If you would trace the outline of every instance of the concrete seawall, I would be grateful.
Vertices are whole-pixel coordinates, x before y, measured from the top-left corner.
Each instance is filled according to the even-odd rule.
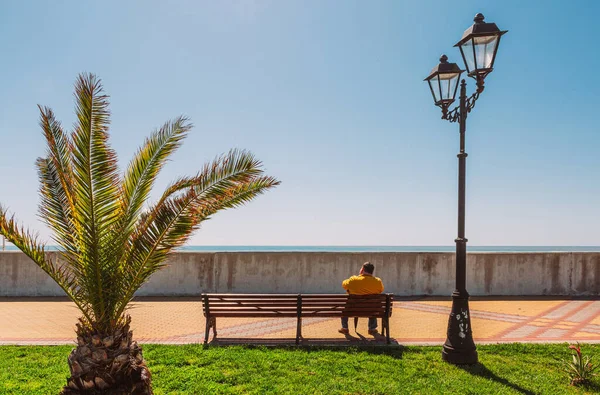
[[[216,253],[178,252],[169,259],[167,268],[157,273],[138,292],[138,296],[179,295],[193,296],[202,292],[279,293],[340,293],[342,280],[357,272],[364,261],[371,261],[376,267],[376,275],[384,281],[386,291],[401,295],[450,295],[454,289],[454,253],[387,253],[295,252],[246,252]],[[469,253],[467,260],[467,288],[471,295],[600,295],[600,253]],[[60,296],[64,293],[49,277],[21,252],[0,252],[0,296]]]

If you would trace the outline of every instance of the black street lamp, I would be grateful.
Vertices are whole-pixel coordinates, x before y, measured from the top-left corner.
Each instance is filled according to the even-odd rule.
[[[469,76],[476,79],[479,93],[483,91],[485,77],[492,72],[497,51],[501,37],[508,31],[500,31],[495,23],[485,23],[483,14],[479,13],[474,18],[475,23],[464,32],[462,39],[454,46],[459,48],[467,69]]]
[[[462,38],[455,46],[459,46],[469,76],[476,80],[477,90],[467,99],[466,92],[466,81],[462,79],[458,106],[449,111],[449,106],[454,102],[460,76],[463,71],[454,63],[448,63],[446,54],[441,56],[439,65],[433,69],[430,75],[425,79],[428,83],[436,105],[442,108],[442,119],[459,123],[460,139],[459,165],[458,202],[458,236],[456,240],[456,286],[452,296],[452,309],[448,320],[447,338],[443,347],[442,356],[443,360],[456,364],[475,364],[479,360],[473,339],[468,301],[469,295],[466,289],[466,244],[468,240],[465,237],[465,181],[466,167],[465,136],[467,116],[471,111],[484,88],[484,80],[488,74],[492,72],[501,36],[508,31],[500,31],[495,23],[485,23],[483,14],[479,13],[475,16],[473,25],[465,31]]]
[[[429,76],[425,79],[428,83],[436,105],[442,108],[443,118],[447,116],[449,106],[455,101],[455,97],[458,86],[458,81],[461,74],[463,72],[456,63],[447,63],[448,58],[445,54],[440,57],[440,64],[434,68]]]

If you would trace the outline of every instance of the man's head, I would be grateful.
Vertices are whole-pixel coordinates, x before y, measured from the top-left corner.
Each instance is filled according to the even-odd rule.
[[[374,271],[374,265],[371,263],[367,261],[362,266],[360,273],[363,274],[367,274],[372,275]]]

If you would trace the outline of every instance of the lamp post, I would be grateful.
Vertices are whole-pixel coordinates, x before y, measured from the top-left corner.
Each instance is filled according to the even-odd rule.
[[[471,111],[484,88],[484,79],[492,72],[500,40],[507,31],[500,31],[495,23],[485,23],[483,14],[479,13],[474,18],[474,24],[464,32],[463,37],[455,46],[459,47],[469,76],[476,80],[477,90],[467,99],[466,88],[466,80],[462,80],[460,86],[459,105],[450,111],[449,106],[454,102],[460,76],[464,71],[456,63],[449,63],[446,55],[441,56],[439,65],[435,67],[426,79],[428,83],[436,105],[442,109],[442,119],[459,123],[460,140],[458,189],[458,236],[455,240],[456,246],[456,285],[452,297],[452,309],[448,320],[447,338],[443,347],[442,356],[443,360],[456,364],[475,364],[478,360],[476,347],[473,341],[468,300],[469,295],[466,289],[466,248],[467,240],[465,236],[465,182],[466,166],[465,137],[467,116]]]

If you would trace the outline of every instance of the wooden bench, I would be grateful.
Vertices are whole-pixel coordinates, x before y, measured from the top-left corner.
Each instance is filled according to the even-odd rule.
[[[208,342],[210,329],[213,329],[213,339],[217,338],[216,318],[221,317],[286,318],[297,318],[296,344],[298,344],[301,337],[302,318],[309,317],[373,317],[382,319],[382,334],[386,336],[387,343],[390,344],[389,319],[392,313],[393,294],[362,295],[334,294],[224,294],[202,293],[203,310],[206,320],[205,339],[204,344]]]

